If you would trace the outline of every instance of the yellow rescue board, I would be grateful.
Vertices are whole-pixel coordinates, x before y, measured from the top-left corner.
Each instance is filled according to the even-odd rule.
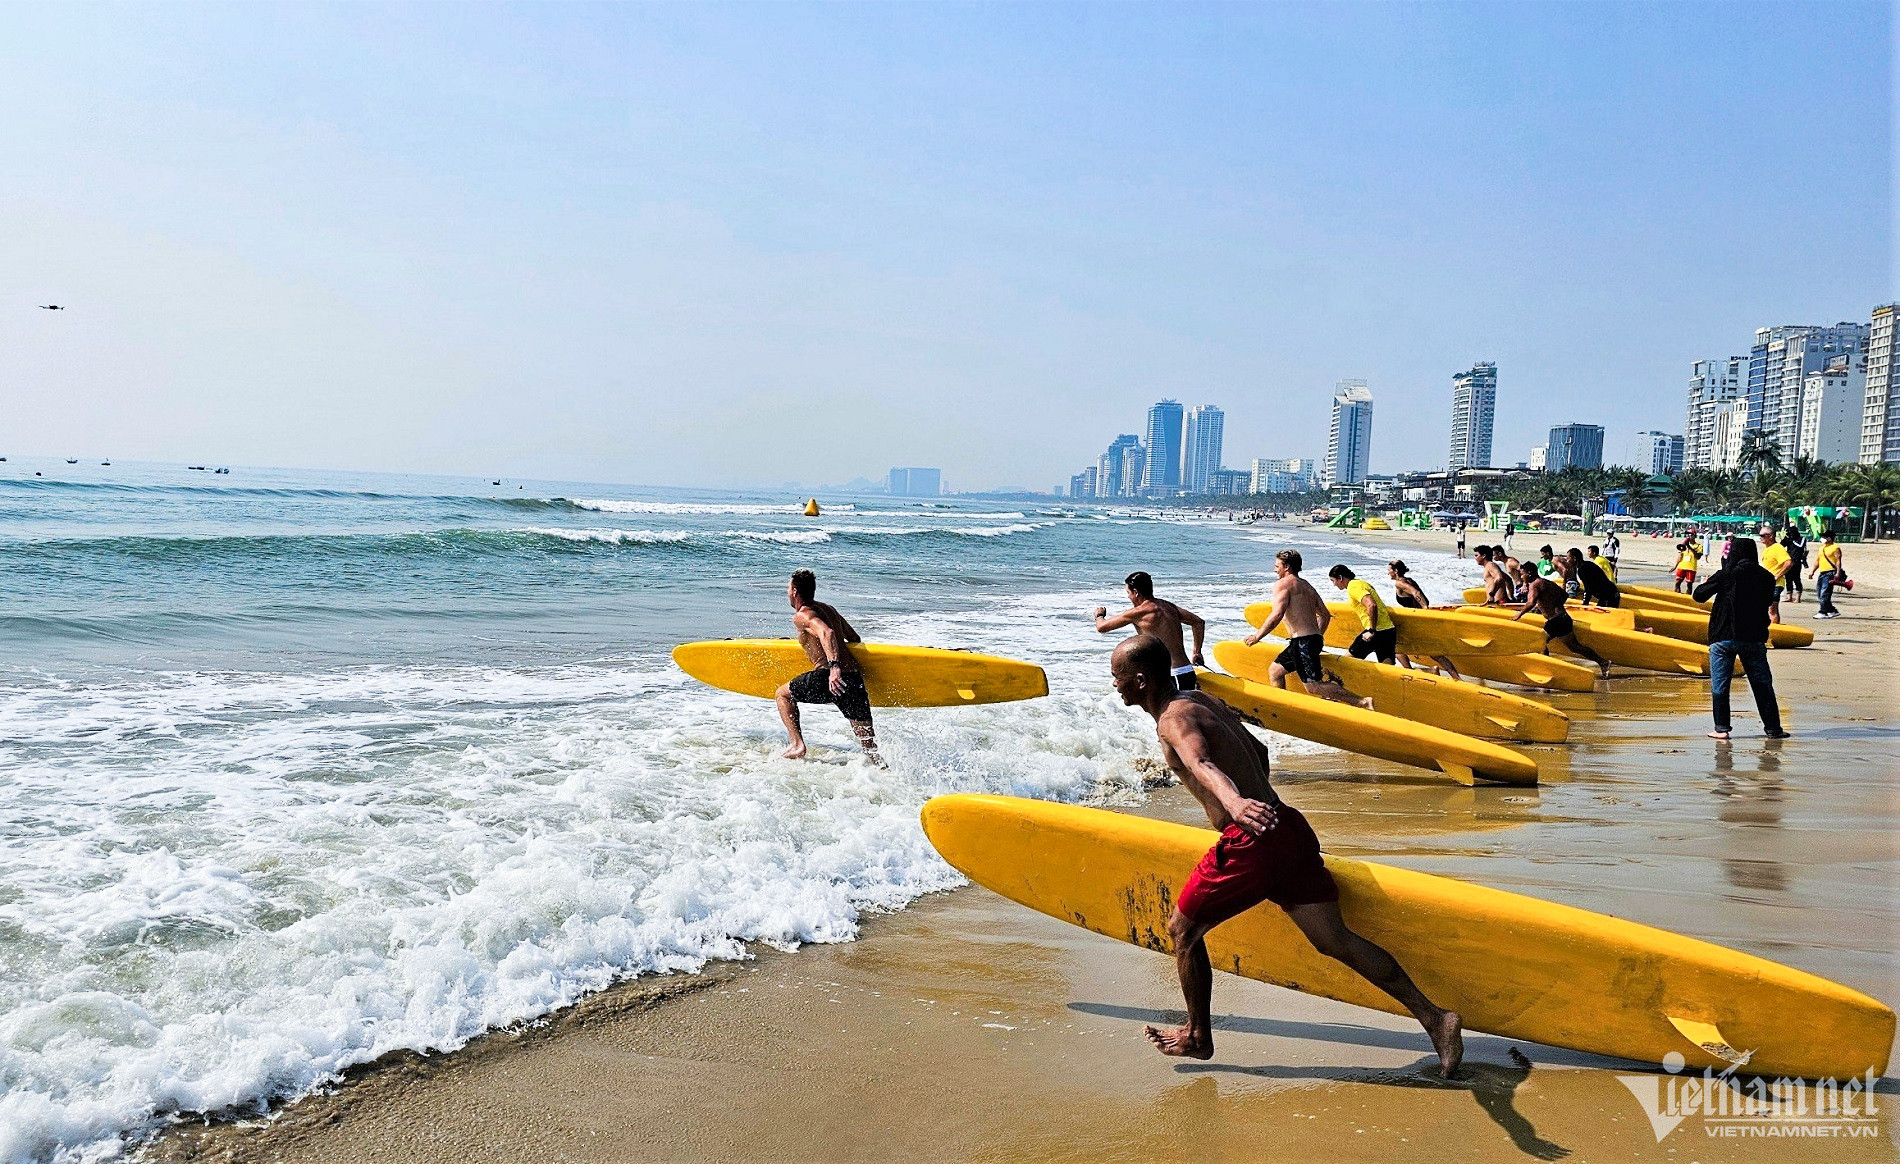
[[[1522,628],[1503,628],[1460,614],[1438,611],[1392,608],[1390,612],[1398,629],[1398,651],[1410,655],[1432,656],[1436,655],[1523,654],[1542,650],[1542,634],[1524,634]],[[1345,604],[1327,604],[1334,616],[1326,631],[1326,645],[1346,649],[1362,629],[1356,612]],[[1243,614],[1251,626],[1260,627],[1271,613],[1271,603],[1264,602],[1247,605]]]
[[[1621,630],[1594,624],[1586,617],[1573,614],[1576,640],[1614,664],[1672,674],[1708,675],[1707,651],[1680,640],[1639,631]],[[1515,609],[1502,607],[1463,607],[1477,616],[1507,620],[1515,617]],[[1544,616],[1532,613],[1523,616],[1522,624],[1542,629]],[[1552,649],[1571,656],[1570,650],[1553,642]]]
[[[1567,740],[1570,724],[1568,716],[1544,703],[1435,674],[1334,654],[1323,655],[1323,664],[1355,695],[1372,698],[1376,710],[1418,723],[1429,724],[1472,737],[1535,743],[1559,743]],[[1213,646],[1214,659],[1228,672],[1249,682],[1270,683],[1270,668],[1284,644],[1272,640],[1252,648],[1238,641],[1221,641]],[[1297,674],[1287,675],[1287,689],[1305,692]]]
[[[1885,1070],[1895,1030],[1895,1012],[1874,998],[1804,971],[1660,929],[1496,889],[1380,864],[1328,856],[1325,863],[1339,887],[1341,912],[1352,929],[1391,952],[1430,999],[1461,1014],[1468,1030],[1651,1063],[1679,1053],[1693,1069],[1729,1067],[1730,1059],[1707,1048],[1711,1042],[1752,1054],[1744,1071],[1772,1076],[1843,1079]],[[1208,830],[1089,808],[996,796],[958,795],[933,798],[922,809],[923,829],[944,860],[978,884],[1041,913],[1118,940],[1169,954],[1168,922],[1176,891],[1216,837]],[[1404,1013],[1390,998],[1340,964],[1317,953],[1281,910],[1265,903],[1214,929],[1206,938],[1212,965],[1229,973],[1390,1013]]]
[[[1638,618],[1635,610],[1615,608],[1610,609],[1582,604],[1573,599],[1567,602],[1567,608],[1576,618],[1589,620],[1592,624],[1618,629],[1631,630],[1637,629]],[[1514,616],[1518,605],[1495,605],[1487,603],[1485,591],[1481,588],[1469,588],[1464,591],[1464,605],[1453,609],[1462,611],[1472,608],[1481,608],[1486,611],[1505,610]]]
[[[1267,729],[1363,755],[1439,772],[1467,786],[1477,780],[1522,785],[1537,784],[1537,765],[1533,759],[1505,746],[1395,716],[1207,671],[1196,672],[1201,689]]]
[[[1531,688],[1583,693],[1593,692],[1599,676],[1596,668],[1540,654],[1519,655],[1451,656],[1451,660],[1462,675]]]
[[[1679,608],[1707,613],[1710,605],[1695,601],[1692,595],[1672,590],[1633,584],[1618,583],[1618,589],[1626,598],[1634,599],[1647,604],[1658,604],[1672,608]]]
[[[871,704],[883,707],[928,707],[999,703],[1041,697],[1049,693],[1045,674],[1038,666],[1011,659],[963,651],[889,644],[855,643],[848,647],[863,672]],[[780,685],[814,666],[797,641],[790,639],[734,639],[683,644],[673,650],[673,660],[684,672],[711,686],[741,694],[771,699]]]

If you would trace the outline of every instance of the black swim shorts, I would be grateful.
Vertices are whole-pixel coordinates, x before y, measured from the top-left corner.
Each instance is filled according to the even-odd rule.
[[[815,704],[835,704],[846,719],[855,722],[871,722],[872,716],[868,695],[861,672],[856,670],[843,670],[844,692],[834,697],[830,685],[831,669],[827,666],[822,666],[795,677],[788,685],[796,702]]]
[[[1363,659],[1370,655],[1375,655],[1378,662],[1390,664],[1396,661],[1397,627],[1390,627],[1383,630],[1373,631],[1369,640],[1363,633],[1354,639],[1349,651],[1353,658]]]
[[[1289,671],[1298,675],[1303,682],[1309,683],[1322,681],[1324,672],[1322,662],[1323,635],[1312,634],[1292,638],[1276,659],[1277,663]]]
[[[1570,635],[1575,631],[1575,625],[1572,616],[1566,612],[1561,612],[1556,615],[1547,617],[1544,626],[1547,642]]]

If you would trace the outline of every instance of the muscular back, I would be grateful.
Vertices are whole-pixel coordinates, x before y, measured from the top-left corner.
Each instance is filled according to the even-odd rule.
[[[1166,762],[1202,805],[1214,827],[1220,830],[1232,820],[1191,759],[1201,757],[1229,779],[1241,796],[1276,806],[1282,803],[1270,785],[1268,752],[1229,708],[1202,692],[1188,692],[1178,695],[1165,709],[1157,724]]]
[[[798,640],[814,664],[823,665],[828,661],[819,630],[821,626],[827,627],[836,635],[839,642],[838,657],[845,671],[854,671],[859,669],[854,657],[845,644],[860,641],[859,636],[844,617],[831,605],[811,599],[794,616],[794,625]]]
[[[1172,602],[1150,597],[1130,609],[1127,616],[1131,625],[1141,632],[1158,638],[1168,647],[1173,665],[1177,667],[1187,666],[1190,662],[1185,648],[1182,621],[1179,610]]]
[[[1276,596],[1284,613],[1282,623],[1285,637],[1292,638],[1322,633],[1321,613],[1323,604],[1317,591],[1303,579],[1295,575],[1288,575],[1277,582],[1275,588]]]

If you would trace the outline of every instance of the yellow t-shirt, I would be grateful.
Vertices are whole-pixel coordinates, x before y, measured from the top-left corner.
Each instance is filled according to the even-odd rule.
[[[1783,578],[1791,564],[1792,559],[1788,551],[1779,542],[1762,548],[1759,558],[1760,565],[1774,575],[1777,580]]]
[[[1696,571],[1699,560],[1699,554],[1693,546],[1682,552],[1676,566],[1677,571]]]
[[[1817,555],[1817,562],[1821,570],[1825,572],[1839,570],[1841,561],[1841,547],[1836,544],[1823,544]]]
[[[1602,570],[1613,584],[1616,580],[1616,574],[1614,564],[1609,561],[1606,557],[1600,555],[1592,560]]]
[[[1375,625],[1369,628],[1374,631],[1380,631],[1392,628],[1395,624],[1384,602],[1372,585],[1361,579],[1354,579],[1347,584],[1346,593],[1355,613],[1359,615],[1362,626],[1364,622],[1363,605],[1366,597],[1370,596],[1375,604]]]

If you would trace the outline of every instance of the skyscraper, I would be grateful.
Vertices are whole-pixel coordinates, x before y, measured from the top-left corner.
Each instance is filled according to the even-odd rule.
[[[1120,434],[1109,446],[1098,462],[1097,486],[1098,496],[1110,498],[1132,496],[1139,488],[1138,481],[1131,491],[1126,479],[1127,449],[1140,447],[1140,438],[1135,434]]]
[[[1467,467],[1488,468],[1491,463],[1493,423],[1497,382],[1495,362],[1476,363],[1468,370],[1455,374],[1452,379],[1453,394],[1449,468],[1454,471]]]
[[[1807,376],[1822,369],[1833,355],[1867,352],[1870,325],[1844,321],[1830,327],[1787,325],[1756,330],[1757,342],[1750,359],[1750,424],[1779,442],[1783,457],[1791,459],[1798,443],[1802,397]]]
[[[1791,460],[1796,456],[1810,457],[1830,464],[1849,463],[1857,460],[1865,408],[1866,356],[1861,353],[1841,353],[1831,357],[1821,371],[1810,374],[1804,382],[1801,424],[1795,449],[1784,450],[1784,458]]]
[[[1335,484],[1362,482],[1368,473],[1373,405],[1373,398],[1364,380],[1350,379],[1337,382],[1333,400],[1331,425],[1322,483],[1329,487]]]
[[[1140,443],[1136,442],[1122,448],[1122,460],[1121,497],[1141,497],[1145,486],[1146,451]]]
[[[1550,428],[1545,467],[1548,472],[1555,473],[1573,465],[1584,468],[1602,468],[1604,429],[1599,425],[1573,423]]]
[[[1652,475],[1661,474],[1672,476],[1682,471],[1685,454],[1685,437],[1654,430],[1647,430],[1636,434],[1631,450],[1630,464]]]
[[[1155,496],[1171,496],[1180,490],[1181,482],[1181,460],[1184,414],[1183,406],[1168,398],[1155,404],[1149,409],[1146,439],[1147,453],[1144,487],[1145,493]]]
[[[1873,308],[1868,351],[1864,407],[1858,447],[1858,461],[1864,465],[1900,460],[1900,409],[1892,406],[1893,347],[1895,313],[1900,304],[1886,304]]]
[[[1715,467],[1717,452],[1714,429],[1717,412],[1746,393],[1749,376],[1750,357],[1732,356],[1725,359],[1696,360],[1688,383],[1683,462],[1685,467],[1707,469]]]
[[[1183,438],[1182,486],[1190,494],[1208,494],[1212,475],[1221,469],[1224,417],[1222,409],[1213,405],[1200,405],[1188,410],[1185,415]]]

